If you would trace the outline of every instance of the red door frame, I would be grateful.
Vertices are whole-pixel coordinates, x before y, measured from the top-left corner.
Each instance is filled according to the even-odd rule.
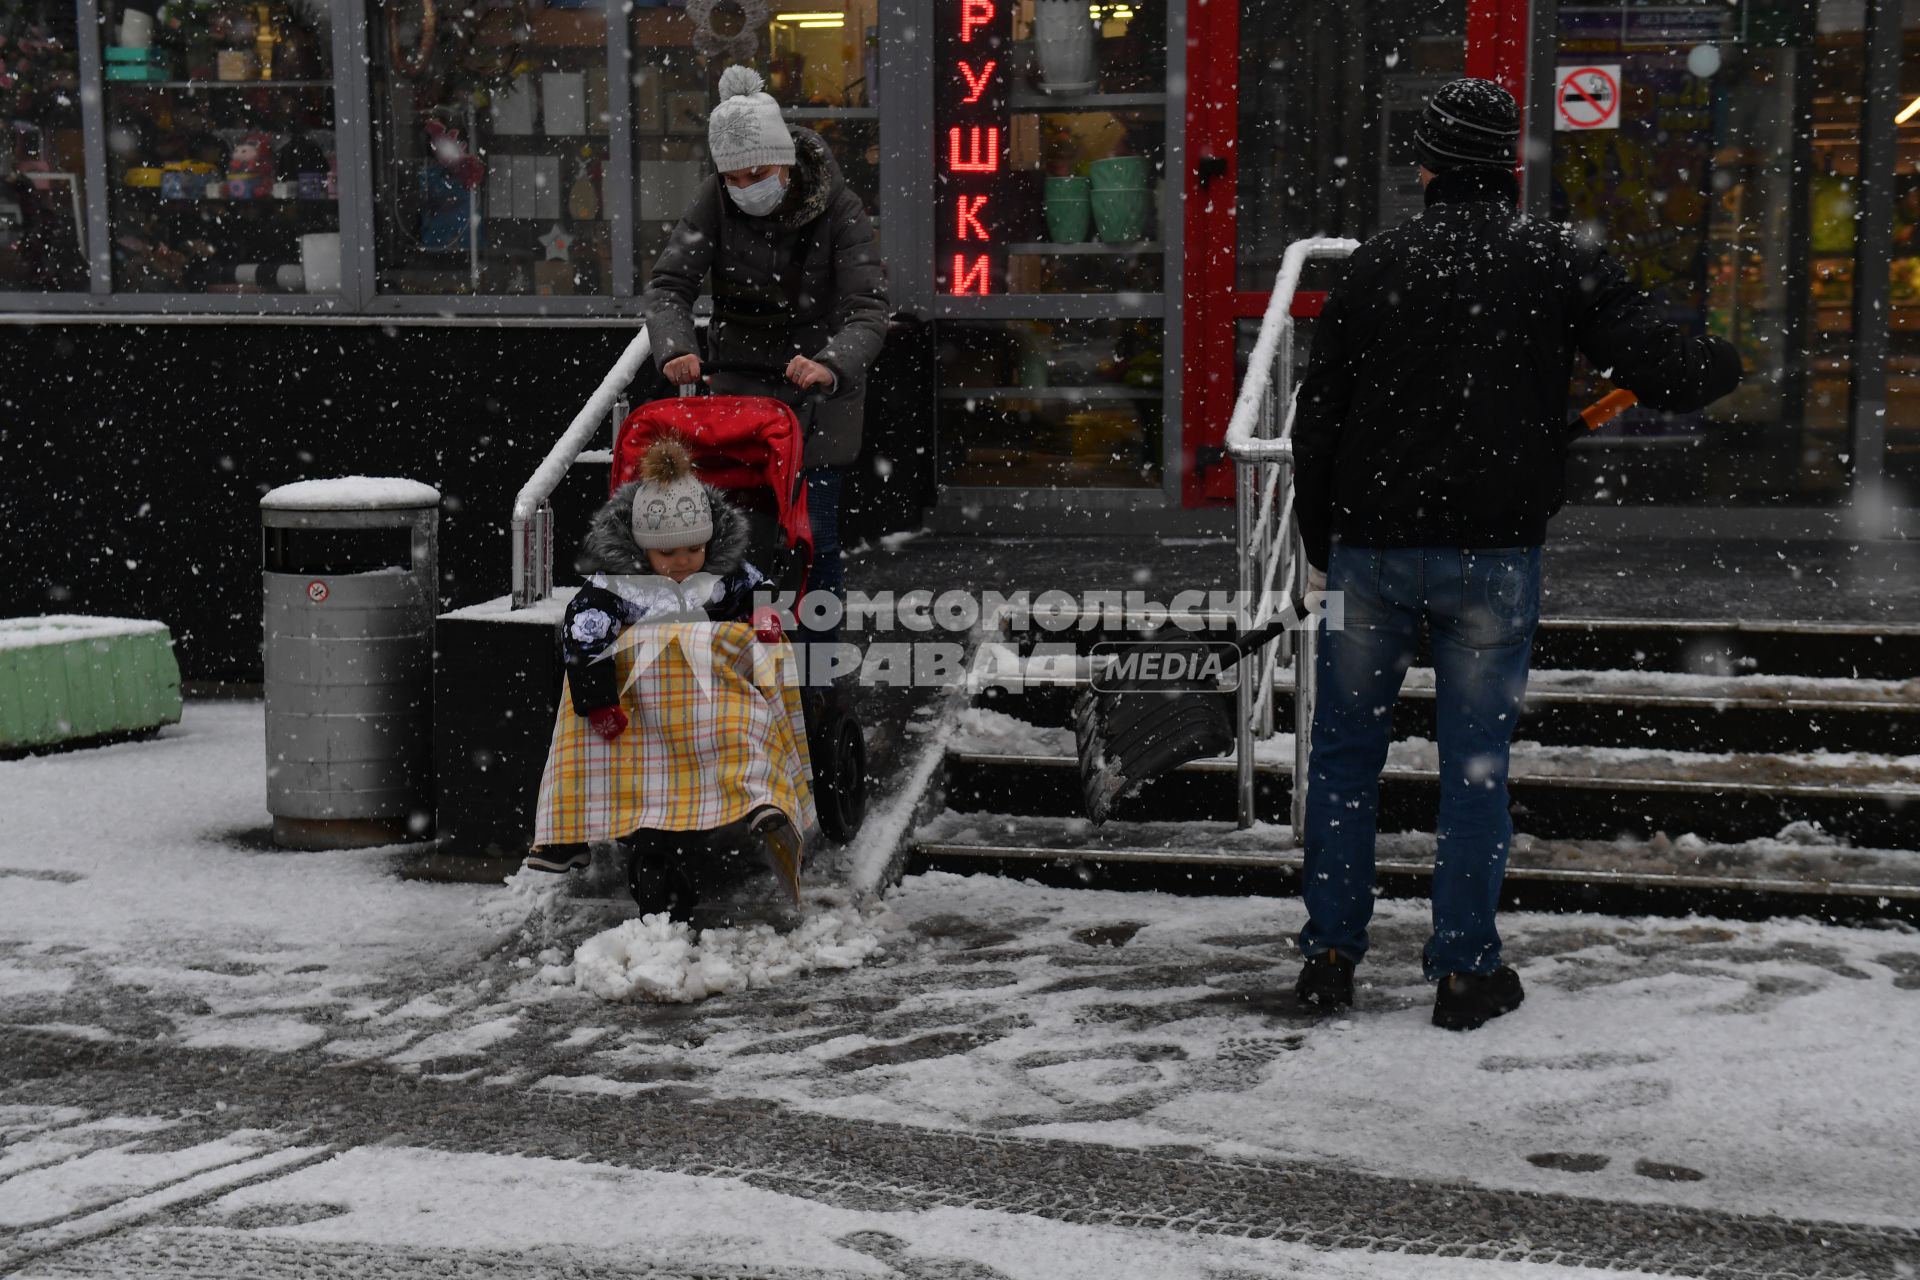
[[[1238,320],[1263,316],[1270,294],[1237,288],[1237,227],[1240,6],[1220,0],[1192,0],[1187,9],[1186,173],[1183,268],[1182,506],[1215,505],[1233,498],[1234,470],[1219,454],[1235,397],[1235,331]],[[1521,106],[1523,140],[1531,0],[1466,0],[1465,74],[1494,80],[1509,89]],[[1302,294],[1295,303],[1295,315],[1316,315],[1325,295]],[[1234,57],[1215,56],[1219,50],[1234,50]]]

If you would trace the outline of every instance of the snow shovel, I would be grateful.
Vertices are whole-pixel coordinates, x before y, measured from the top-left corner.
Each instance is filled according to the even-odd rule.
[[[1235,693],[1222,689],[1193,689],[1194,673],[1205,656],[1212,655],[1212,669],[1225,672],[1305,618],[1302,602],[1293,599],[1281,617],[1234,640],[1177,639],[1146,641],[1129,647],[1134,659],[1128,678],[1090,683],[1076,701],[1073,719],[1083,796],[1088,815],[1097,826],[1107,821],[1116,803],[1180,765],[1193,760],[1224,755],[1236,743]],[[1576,415],[1567,426],[1569,437],[1600,428],[1638,401],[1633,392],[1618,388]]]

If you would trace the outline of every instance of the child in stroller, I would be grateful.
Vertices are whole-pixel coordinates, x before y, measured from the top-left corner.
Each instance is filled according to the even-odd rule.
[[[769,674],[778,621],[753,622],[755,590],[767,580],[745,557],[751,537],[749,519],[719,490],[696,477],[686,444],[674,435],[660,435],[645,446],[635,479],[619,486],[593,518],[579,561],[590,576],[565,610],[562,639],[568,682],[541,784],[530,867],[559,873],[590,864],[590,841],[614,839],[626,847],[631,888],[641,909],[686,918],[699,897],[724,883],[741,853],[765,858],[797,903],[803,833],[814,824],[805,723],[798,692]]]

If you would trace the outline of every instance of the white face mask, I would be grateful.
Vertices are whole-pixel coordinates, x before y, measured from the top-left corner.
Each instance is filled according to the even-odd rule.
[[[785,196],[786,187],[777,171],[762,180],[741,188],[728,183],[727,192],[737,207],[750,216],[764,216],[772,212]]]

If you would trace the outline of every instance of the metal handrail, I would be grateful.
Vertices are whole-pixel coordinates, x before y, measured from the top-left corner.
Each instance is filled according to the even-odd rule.
[[[1292,311],[1304,269],[1310,261],[1345,259],[1360,245],[1355,239],[1310,238],[1295,242],[1285,251],[1226,433],[1226,451],[1236,464],[1236,541],[1244,627],[1256,628],[1273,618],[1295,595],[1304,595],[1308,566],[1295,524],[1292,432],[1294,408],[1295,327]],[[1275,674],[1281,661],[1292,660],[1295,670],[1295,753],[1290,820],[1295,843],[1301,843],[1308,781],[1308,758],[1314,699],[1315,631],[1302,627],[1247,659],[1236,695],[1237,824],[1245,829],[1254,823],[1254,740],[1272,735]]]
[[[651,354],[649,335],[643,326],[516,496],[511,521],[511,608],[522,610],[552,595],[552,511],[550,497]]]

